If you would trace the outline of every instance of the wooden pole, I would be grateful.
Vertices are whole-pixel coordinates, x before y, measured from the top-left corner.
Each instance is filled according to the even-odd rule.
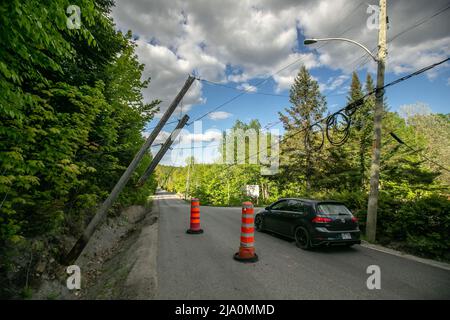
[[[177,95],[165,113],[147,139],[117,183],[116,184],[106,200],[102,204],[99,208],[80,238],[77,241],[71,250],[65,258],[65,263],[72,264],[78,257],[88,242],[98,224],[104,219],[107,213],[123,189],[151,145],[154,141],[161,130],[176,108],[181,100],[192,84],[195,78],[191,76],[189,76],[180,92]]]
[[[169,137],[161,147],[157,154],[148,167],[142,176],[139,180],[137,184],[138,187],[142,186],[154,170],[160,161],[172,144],[179,134],[181,130],[186,124],[189,119],[189,115],[184,115],[184,116],[179,122],[177,126],[173,131]]]
[[[379,30],[378,53],[377,85],[374,115],[374,135],[371,167],[370,180],[370,186],[366,224],[366,233],[367,241],[372,242],[376,241],[377,210],[378,208],[379,186],[380,165],[381,151],[381,142],[382,118],[384,110],[383,104],[384,94],[384,84],[385,62],[387,51],[386,39],[387,27],[386,0],[380,0]]]

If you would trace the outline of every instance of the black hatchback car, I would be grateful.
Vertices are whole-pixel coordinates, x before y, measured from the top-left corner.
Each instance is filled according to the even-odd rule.
[[[314,246],[325,245],[343,245],[350,246],[354,244],[360,244],[360,231],[357,220],[343,203],[336,201],[324,201],[294,198],[281,199],[264,209],[255,216],[255,229],[259,231],[266,230],[294,239],[298,247],[306,250]]]

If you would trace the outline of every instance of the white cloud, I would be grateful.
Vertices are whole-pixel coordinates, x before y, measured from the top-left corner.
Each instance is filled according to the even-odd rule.
[[[306,38],[342,36],[358,41],[370,48],[377,48],[378,31],[367,28],[366,22],[369,17],[366,11],[368,3],[349,0],[337,0],[303,1],[291,0],[215,1],[117,0],[112,15],[118,28],[125,31],[130,29],[139,36],[137,52],[140,61],[146,65],[144,75],[153,77],[150,86],[143,92],[146,101],[158,98],[165,102],[160,106],[163,112],[182,86],[188,74],[194,72],[203,78],[221,82],[235,82],[243,87],[252,79],[266,77],[294,61],[300,61],[274,75],[275,87],[277,93],[290,88],[301,62],[308,68],[326,67],[349,74],[355,69],[367,68],[371,72],[376,72],[376,65],[363,51],[351,44],[342,42],[318,43],[307,48],[297,42],[297,28]],[[401,73],[415,70],[446,57],[450,47],[448,11],[388,43],[388,60],[386,72]],[[446,4],[447,0],[436,0],[424,7],[422,0],[399,0],[390,2],[388,8],[389,24],[388,39],[411,26],[417,21],[430,16]],[[201,83],[196,81],[184,99],[184,111],[188,111],[194,104],[204,103]],[[321,85],[328,90],[339,89],[339,78]],[[446,65],[426,73],[430,79],[435,78]]]
[[[160,117],[181,89],[191,70],[191,64],[188,60],[180,59],[170,50],[166,47],[158,45],[149,44],[142,40],[138,40],[136,52],[139,58],[140,62],[145,64],[143,75],[145,77],[151,77],[151,82],[148,88],[142,92],[146,101],[150,101],[154,99],[160,99],[163,101],[160,106],[160,113],[157,115]],[[205,101],[202,97],[201,90],[202,84],[195,80],[191,87],[183,99],[182,104],[178,107],[178,111],[182,107],[184,112],[189,111],[192,105],[202,103]]]
[[[319,88],[321,92],[334,91],[338,89],[342,90],[341,86],[345,83],[350,79],[350,76],[346,74],[343,74],[338,76],[329,78],[326,83],[319,82]]]
[[[253,86],[248,83],[244,83],[242,84],[238,86],[237,85],[237,89],[242,90],[244,90],[251,93],[257,92],[257,87],[255,86]]]
[[[182,144],[180,145],[186,144],[190,146],[193,143],[201,143],[205,142],[206,143],[210,142],[219,141],[222,139],[222,131],[215,129],[211,129],[207,130],[203,133],[191,133],[186,129],[181,129],[177,137],[174,142],[174,144]],[[162,144],[168,139],[172,132],[166,131],[161,131],[158,135],[153,144],[153,145]],[[142,133],[143,137],[148,138],[150,132],[146,131]]]
[[[232,116],[232,114],[224,111],[218,111],[214,112],[211,112],[208,116],[210,119],[215,120],[221,120],[226,119]]]
[[[392,50],[397,54],[388,58],[388,65],[395,74],[403,73],[410,73],[423,67],[445,59],[447,57],[450,50],[450,36],[446,38],[425,40],[419,43],[412,45],[404,45],[401,49],[393,46]],[[429,79],[434,79],[438,74],[439,70],[445,67],[448,67],[448,64],[444,64],[429,71],[426,74]]]
[[[287,59],[280,62],[274,67],[271,73],[274,73],[278,70],[282,70],[273,76],[276,83],[277,83],[276,92],[280,92],[284,90],[289,89],[293,83],[296,76],[298,72],[298,66],[303,63],[307,69],[309,69],[321,66],[321,64],[315,55],[311,53],[301,54],[303,53],[291,53]],[[285,66],[290,66],[286,68]]]
[[[163,112],[183,84],[188,74],[194,72],[204,79],[224,82],[228,81],[245,82],[254,77],[266,77],[288,63],[291,59],[303,55],[295,52],[297,47],[297,12],[291,8],[279,6],[263,1],[241,1],[225,0],[218,2],[192,1],[186,2],[178,0],[170,1],[118,0],[112,14],[118,28],[125,31],[131,28],[134,34],[139,36],[137,53],[140,61],[146,65],[144,75],[153,77],[148,89],[144,91],[144,96],[147,101],[158,98],[165,102],[161,107]],[[202,88],[200,83],[190,90],[186,98],[186,103],[188,110],[193,104],[202,103]],[[296,66],[279,74],[275,79],[279,90],[287,86],[298,67]],[[225,72],[228,68],[237,71],[228,80]],[[306,60],[315,60],[313,54],[306,54]]]
[[[363,44],[370,49],[377,49],[378,29],[369,30],[366,23],[369,16],[366,11],[368,4],[345,0],[327,1],[323,0],[305,10],[301,10],[299,14],[299,24],[306,38],[336,37],[341,36],[355,40]],[[445,58],[450,46],[450,41],[447,31],[450,27],[450,20],[447,12],[429,20],[425,23],[388,42],[388,59],[386,71],[397,73],[410,72]],[[360,49],[349,43],[333,41],[311,45],[311,49],[316,48],[320,56],[319,60],[323,64],[333,69],[340,69],[347,73],[351,73],[355,68],[359,70],[365,68],[372,72],[376,72],[376,63]],[[437,0],[424,7],[421,0],[402,1],[391,1],[388,6],[389,28],[387,34],[389,40],[404,30],[407,30],[418,21],[424,20],[445,6],[447,1],[443,0]],[[433,79],[433,72],[427,74]]]
[[[188,144],[202,142],[207,142],[220,141],[222,138],[222,132],[218,130],[217,130],[212,129],[208,130],[204,133],[190,133],[187,131],[183,131],[180,135],[179,143],[182,144]]]

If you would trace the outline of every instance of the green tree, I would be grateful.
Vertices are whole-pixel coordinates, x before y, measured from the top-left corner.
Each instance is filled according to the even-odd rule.
[[[373,132],[373,113],[374,99],[373,95],[370,95],[351,117],[351,123],[352,123],[350,139],[356,144],[356,149],[357,153],[355,159],[358,159],[357,166],[357,183],[361,190],[365,190],[367,180],[369,160],[370,158],[370,147],[372,139],[371,139]],[[362,98],[365,94],[362,89],[362,86],[355,71],[352,76],[352,82],[347,102],[350,103],[357,101]],[[369,73],[367,75],[365,89],[366,93],[371,92],[374,88],[372,77],[371,77]]]
[[[280,119],[286,131],[285,135],[287,138],[282,149],[282,167],[286,169],[284,172],[296,179],[300,178],[304,180],[306,189],[309,193],[311,189],[311,181],[315,171],[314,164],[314,151],[312,146],[316,131],[310,126],[322,117],[326,109],[326,103],[325,99],[320,92],[318,83],[310,75],[305,66],[302,66],[290,90],[290,102],[292,106],[285,109],[285,113],[279,112]],[[311,143],[304,143],[307,139]],[[299,130],[302,130],[299,134]]]
[[[426,142],[426,144],[420,152],[424,154],[445,168],[450,168],[450,147],[445,145],[445,141],[450,141],[450,114],[426,114],[422,115],[415,115],[407,119],[407,124],[413,128],[416,135],[423,136]],[[429,169],[435,171],[440,172],[438,179],[444,185],[450,186],[450,172],[443,170],[431,162],[425,162],[424,165]],[[415,140],[410,140],[406,142],[412,146],[412,147],[417,148]]]
[[[253,119],[247,124],[237,119],[229,132],[223,132],[223,138],[220,144],[219,149],[222,161],[230,160],[234,163],[242,162],[247,163],[257,163],[259,158],[258,154],[261,129],[261,125],[257,119]],[[229,150],[233,152],[233,156],[227,155],[227,145]],[[244,151],[243,154],[238,154],[239,151]],[[251,145],[257,150],[252,150]]]
[[[158,101],[144,103],[141,92],[149,83],[149,79],[142,80],[143,65],[138,62],[134,51],[136,46],[131,39],[131,33],[124,35],[116,30],[109,14],[112,1],[107,0],[95,1],[87,0],[75,1],[82,11],[82,25],[80,29],[67,29],[65,10],[70,3],[66,1],[23,1],[13,0],[0,3],[0,40],[2,44],[0,51],[0,194],[0,289],[9,288],[11,284],[5,274],[13,260],[4,258],[25,253],[18,250],[19,246],[37,240],[52,243],[48,249],[54,248],[63,234],[73,234],[78,236],[91,216],[96,205],[104,199],[144,141],[141,132],[157,109]],[[154,180],[150,179],[144,188],[137,189],[132,186],[151,159],[148,153],[119,200],[116,207],[145,202],[147,197],[156,186]]]

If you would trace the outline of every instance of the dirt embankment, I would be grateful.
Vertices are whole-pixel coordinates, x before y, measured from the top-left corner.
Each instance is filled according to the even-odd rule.
[[[81,255],[74,264],[80,267],[81,275],[81,290],[68,290],[66,284],[67,279],[70,275],[66,273],[66,266],[58,265],[57,269],[48,272],[52,274],[44,278],[39,289],[33,293],[32,299],[150,299],[154,298],[157,286],[156,267],[158,213],[156,209],[149,210],[142,206],[131,206],[125,210],[117,217],[108,219],[96,231]]]

